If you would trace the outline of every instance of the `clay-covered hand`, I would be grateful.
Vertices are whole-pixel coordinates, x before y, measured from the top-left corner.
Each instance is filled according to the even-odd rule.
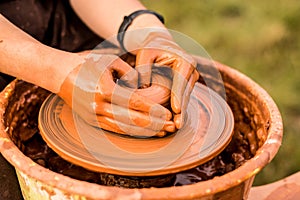
[[[156,66],[166,66],[172,68],[172,72],[171,76],[173,81],[171,91],[171,107],[174,114],[175,114],[174,119],[175,124],[178,129],[182,128],[184,117],[184,112],[186,109],[189,99],[191,93],[195,83],[198,79],[199,75],[196,69],[196,63],[194,59],[189,55],[173,41],[170,35],[161,33],[151,33],[140,49],[137,51],[136,68],[140,75],[141,83],[145,85],[150,84],[151,72],[151,68],[153,64]]]
[[[131,67],[117,56],[105,54],[100,55],[91,53],[84,63],[75,68],[64,81],[58,94],[67,104],[71,106],[74,111],[89,124],[111,131],[118,133],[144,137],[153,136],[162,136],[169,132],[174,132],[176,128],[172,120],[171,122],[172,115],[170,111],[162,106],[136,93],[138,77],[137,72]],[[123,84],[116,84],[119,82]]]

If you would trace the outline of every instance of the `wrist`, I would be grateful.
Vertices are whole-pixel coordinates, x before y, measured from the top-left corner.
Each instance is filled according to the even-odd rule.
[[[127,31],[125,36],[124,39],[124,47],[125,45],[127,51],[132,53],[135,54],[135,52],[144,47],[152,40],[159,37],[160,38],[164,38],[170,40],[172,40],[172,37],[168,31],[164,28],[145,28],[141,29],[137,29],[129,31]]]
[[[70,75],[72,76],[74,72],[78,67],[84,63],[86,55],[82,54],[73,53],[67,52],[61,52],[59,56],[57,56],[56,60],[57,64],[51,65],[54,77],[56,82],[55,87],[53,87],[52,92],[57,93],[61,91],[61,88],[64,82],[68,79],[70,79]]]
[[[33,76],[39,76],[32,79],[37,83],[34,83],[54,93],[59,93],[61,86],[65,80],[74,69],[79,65],[84,62],[84,57],[77,54],[78,53],[73,53],[57,49],[41,44],[41,47],[36,49],[38,51],[35,55],[37,59],[36,63],[40,63],[40,66],[35,67],[37,74]]]
[[[132,16],[131,17],[131,22],[127,29],[129,31],[138,29],[149,28],[165,28],[164,24],[164,20],[163,16],[153,11],[149,10],[139,10],[135,12],[134,12],[131,14],[126,17]],[[140,14],[135,14],[135,13],[139,13]]]
[[[143,47],[145,41],[154,36],[162,35],[172,38],[170,34],[164,25],[164,21],[163,17],[159,14],[153,11],[147,10],[139,10],[134,12],[127,16],[125,16],[123,21],[119,28],[118,40],[121,48],[125,51],[127,50],[132,53],[137,49]]]

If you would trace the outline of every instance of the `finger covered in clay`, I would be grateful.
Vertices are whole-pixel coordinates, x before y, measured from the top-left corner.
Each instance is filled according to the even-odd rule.
[[[185,113],[185,112],[187,108],[190,97],[190,95],[193,89],[195,84],[199,78],[199,74],[195,69],[191,76],[188,82],[182,97],[181,111],[179,114],[175,114],[174,117],[174,122],[177,129],[183,128],[182,127],[184,123]]]
[[[157,131],[158,130],[163,130],[169,132],[173,132],[176,130],[174,122],[170,120],[164,120],[164,119],[151,116],[147,113],[134,110],[129,110],[126,108],[116,105],[104,102],[96,107],[97,118],[99,123],[101,123],[101,120],[103,116],[107,117],[115,121],[124,123],[130,125],[137,126]]]
[[[152,137],[154,136],[161,137],[165,136],[167,132],[163,130],[153,130],[145,128],[124,123],[114,120],[108,117],[103,116],[99,116],[98,118],[99,124],[100,127],[104,129],[115,133],[137,137],[143,137],[141,138],[148,137]]]

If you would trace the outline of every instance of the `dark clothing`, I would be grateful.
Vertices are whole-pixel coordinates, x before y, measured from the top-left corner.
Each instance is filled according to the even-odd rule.
[[[64,50],[70,51],[74,52],[93,48],[103,40],[90,30],[78,17],[67,0],[0,0],[0,13],[4,16],[11,22],[41,42],[49,46]]]
[[[75,13],[67,0],[0,0],[0,13],[11,22],[44,44],[55,48],[73,52],[89,49],[93,49],[103,40],[92,32],[79,18]],[[22,199],[17,180],[13,169],[0,154],[0,181],[1,179],[0,188],[0,199],[15,200]],[[14,79],[14,78],[0,73],[0,91],[10,82]]]
[[[59,49],[74,52],[90,49],[92,49],[104,40],[89,29],[80,19],[73,10],[68,0],[0,0],[0,13],[15,25],[42,43],[49,46]],[[0,73],[0,86],[1,91],[13,78]]]

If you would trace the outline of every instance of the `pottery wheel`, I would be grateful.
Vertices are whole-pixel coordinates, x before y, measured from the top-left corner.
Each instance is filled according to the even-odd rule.
[[[43,104],[40,110],[39,121],[39,127],[43,138],[50,147],[62,157],[70,162],[94,171],[121,175],[150,176],[173,173],[192,168],[206,162],[221,152],[227,145],[230,141],[233,131],[233,116],[229,107],[225,101],[217,94],[213,91],[200,83],[196,83],[195,87],[191,95],[189,104],[186,111],[187,112],[184,126],[179,130],[173,134],[160,138],[136,138],[117,134],[95,127],[93,127],[88,124],[69,108],[59,96],[53,94],[49,96]]]

